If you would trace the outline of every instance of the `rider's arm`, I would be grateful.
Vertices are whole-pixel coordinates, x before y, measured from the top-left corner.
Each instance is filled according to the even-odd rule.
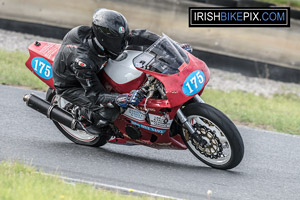
[[[104,93],[105,89],[98,78],[97,74],[96,73],[96,69],[94,65],[89,60],[82,58],[77,57],[71,66],[75,74],[76,78],[84,89],[85,91],[85,96],[91,100],[92,102],[96,102],[98,98],[99,94]]]
[[[135,29],[137,30],[132,30],[128,37],[128,45],[148,46],[149,46],[154,43],[154,42],[160,38],[160,36],[144,29]]]
[[[111,94],[107,93],[97,76],[95,69],[92,64],[90,64],[87,60],[76,58],[74,63],[72,65],[73,70],[77,79],[85,91],[85,96],[92,102],[97,105],[101,104],[107,106],[108,102],[109,103],[115,104],[121,107],[126,107],[130,104],[134,105],[138,105],[140,101],[145,97],[140,91],[135,90],[130,93],[122,94]]]

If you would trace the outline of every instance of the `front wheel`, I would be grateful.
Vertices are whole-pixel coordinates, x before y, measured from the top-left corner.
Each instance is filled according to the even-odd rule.
[[[104,146],[107,142],[111,137],[111,136],[106,135],[102,135],[96,136],[89,134],[82,130],[73,130],[70,128],[62,124],[55,121],[52,122],[56,125],[55,126],[60,130],[60,132],[73,142],[77,144],[95,147]],[[47,92],[46,99],[49,102],[54,103],[61,108],[64,108],[69,102],[64,99],[56,94],[56,93],[53,89],[49,88]]]
[[[184,107],[182,111],[194,128],[201,137],[207,141],[207,145],[205,147],[201,147],[198,142],[192,139],[188,130],[182,127],[182,131],[181,135],[184,142],[190,151],[200,160],[206,164],[214,168],[223,169],[230,169],[236,167],[241,161],[243,157],[244,153],[244,146],[243,141],[238,130],[231,120],[227,116],[217,109],[207,104],[203,103],[191,103]]]

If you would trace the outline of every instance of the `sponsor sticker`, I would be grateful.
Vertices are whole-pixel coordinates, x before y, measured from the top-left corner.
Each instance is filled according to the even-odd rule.
[[[78,65],[82,67],[86,67],[86,64],[80,60],[79,59],[75,59],[75,61]]]
[[[135,125],[139,127],[150,131],[155,132],[162,134],[166,133],[165,132],[165,130],[162,130],[158,129],[143,125],[143,124],[138,123],[134,121],[131,121],[131,124]]]
[[[31,65],[33,69],[36,73],[39,76],[45,79],[49,79],[52,78],[52,67],[49,62],[45,59],[41,57],[36,57],[32,59],[31,64]]]
[[[161,116],[152,114],[149,114],[150,124],[154,126],[157,126],[163,128],[169,128],[171,125],[173,120],[171,120],[169,119],[169,115],[165,115]]]
[[[78,62],[81,67],[85,67],[86,65],[86,64],[80,61]]]
[[[132,119],[134,119],[138,121],[143,121],[141,122],[145,121],[145,117],[144,113],[139,110],[130,108],[129,108],[125,111],[124,115]]]
[[[73,48],[78,48],[78,46],[77,45],[69,44],[70,45],[66,45],[66,47]]]
[[[121,33],[121,34],[125,32],[125,28],[122,26],[120,27],[119,28],[119,33]]]

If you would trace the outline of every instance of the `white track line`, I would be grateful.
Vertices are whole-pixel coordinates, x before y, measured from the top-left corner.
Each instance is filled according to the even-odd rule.
[[[145,195],[153,197],[169,199],[184,200],[179,198],[168,196],[162,195],[154,193],[147,192],[124,187],[117,186],[101,183],[89,181],[84,181],[86,180],[72,178],[61,176],[45,173],[40,173],[47,176],[51,176],[60,178],[66,181],[71,182],[82,183],[92,185],[101,188],[116,191],[120,191],[128,194],[141,195]]]

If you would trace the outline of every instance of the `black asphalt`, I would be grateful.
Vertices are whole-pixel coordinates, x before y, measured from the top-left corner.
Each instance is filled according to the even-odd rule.
[[[212,199],[300,199],[300,171],[298,166],[300,162],[300,137],[284,134],[248,128],[239,126],[245,145],[245,158],[239,166],[229,171],[215,170],[201,163],[189,151],[163,150],[157,150],[142,146],[127,146],[108,144],[101,148],[91,148],[74,144],[62,135],[50,120],[26,106],[22,100],[23,94],[32,92],[30,90],[0,85],[0,160],[20,160],[29,163],[46,172],[62,174],[63,176],[130,188],[187,199],[207,199],[206,190],[212,190]],[[45,96],[42,92],[33,91],[36,95]]]

